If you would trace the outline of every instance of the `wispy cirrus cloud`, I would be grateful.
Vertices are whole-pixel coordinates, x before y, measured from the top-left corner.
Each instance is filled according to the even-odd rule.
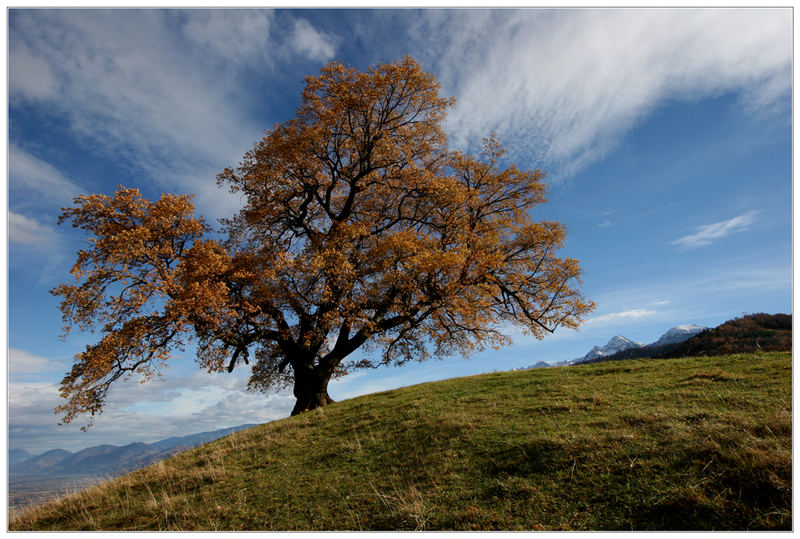
[[[39,248],[43,248],[52,245],[55,239],[55,232],[53,228],[43,224],[34,219],[15,212],[8,212],[8,235],[11,243],[23,246]]]
[[[165,12],[144,10],[21,10],[10,13],[9,55],[11,66],[9,99],[12,105],[36,102],[42,111],[65,120],[71,135],[101,154],[112,157],[120,166],[142,174],[171,189],[190,187],[175,184],[178,177],[192,172],[205,173],[239,157],[243,148],[247,148],[259,130],[230,99],[227,77],[214,78],[215,70],[205,69],[186,36],[176,32]],[[59,91],[31,93],[41,75],[14,68],[26,57],[35,57]],[[115,187],[116,179],[110,179],[108,189]],[[200,201],[213,209],[213,201]]]
[[[697,227],[697,232],[682,237],[670,243],[672,245],[676,245],[678,250],[689,250],[696,249],[707,246],[720,239],[734,233],[745,231],[755,221],[756,211],[750,211],[730,219]]]
[[[39,55],[25,42],[15,44],[14,53],[9,55],[9,90],[11,95],[23,95],[29,101],[52,99],[58,91],[58,82],[57,77],[47,59]]]
[[[237,65],[254,57],[268,61],[270,34],[275,12],[268,10],[235,9],[231,10],[204,10],[177,11],[186,18],[182,30],[188,39],[219,58]]]
[[[76,194],[80,193],[80,188],[55,167],[14,144],[9,145],[9,189],[16,194],[20,194],[24,198],[35,197],[40,204],[43,199],[60,205],[67,205]]]
[[[8,353],[9,376],[13,376],[37,374],[44,372],[63,369],[63,364],[52,359],[36,355],[24,350],[13,348],[9,348]]]
[[[73,262],[70,258],[71,247],[65,242],[63,233],[53,226],[43,223],[38,219],[10,210],[7,215],[7,233],[9,242],[8,251],[9,256],[8,261],[9,269],[24,271],[29,276],[38,278],[38,285],[51,287],[64,277]]]
[[[601,326],[625,323],[653,316],[657,314],[655,310],[640,308],[611,313],[592,318],[585,321],[583,325],[586,326]]]
[[[602,9],[447,11],[421,14],[415,32],[427,49],[420,54],[442,80],[445,94],[457,96],[457,104],[448,117],[448,129],[455,145],[470,146],[496,130],[508,148],[510,157],[550,169],[552,177],[566,177],[611,153],[635,126],[658,107],[675,100],[693,100],[733,92],[740,94],[742,104],[752,112],[778,109],[790,111],[792,46],[792,17],[790,9],[711,9]]]
[[[331,56],[335,50],[333,38],[313,27],[307,20],[283,16],[292,32],[291,40],[282,29],[280,41],[273,40],[271,11],[212,10],[186,11],[140,10],[75,10],[12,10],[9,20],[10,105],[35,104],[40,111],[65,119],[71,135],[93,150],[115,160],[121,168],[130,169],[161,190],[196,192],[201,213],[213,219],[227,216],[240,206],[239,199],[215,187],[214,176],[226,166],[236,164],[266,127],[244,103],[251,104],[241,87],[248,71],[236,68],[245,65],[263,72],[277,58],[286,63],[298,59],[317,60]],[[116,179],[109,180],[109,189],[116,187]]]

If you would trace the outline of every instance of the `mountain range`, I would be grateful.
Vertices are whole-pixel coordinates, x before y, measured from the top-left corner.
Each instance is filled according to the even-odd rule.
[[[550,364],[540,361],[528,368],[535,368],[555,366],[564,366],[605,361],[611,358],[617,358],[625,352],[632,351],[635,357],[644,357],[669,346],[684,342],[710,328],[691,324],[672,327],[657,340],[650,344],[646,344],[621,336],[614,336],[603,346],[595,346],[582,357]]]
[[[178,452],[186,450],[253,426],[253,423],[229,428],[193,434],[181,437],[173,437],[152,443],[135,442],[121,447],[109,444],[89,447],[75,453],[62,449],[54,449],[33,457],[23,450],[12,448],[9,452],[9,471],[12,478],[65,477],[91,475],[116,475],[120,473],[134,470],[170,456]],[[28,458],[21,460],[26,454]]]
[[[669,358],[777,351],[788,351],[792,349],[792,314],[776,314],[756,313],[729,320],[714,328],[704,328],[693,325],[678,326],[671,329],[655,342],[642,346],[627,339],[614,337],[605,347],[596,347],[586,356],[562,364],[572,365],[617,360],[645,358]]]
[[[648,344],[634,341],[622,336],[615,336],[604,346],[594,346],[585,356],[572,360],[571,364],[587,363],[601,361],[610,357],[632,349],[650,352],[667,345],[677,344],[686,341],[705,330],[709,328],[692,324],[688,324],[671,328],[656,341]]]

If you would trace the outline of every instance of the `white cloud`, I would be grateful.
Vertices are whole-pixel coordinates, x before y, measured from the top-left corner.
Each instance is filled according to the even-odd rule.
[[[63,369],[63,365],[59,362],[46,358],[32,354],[24,350],[10,348],[8,359],[9,372],[10,376],[36,374],[55,370],[57,371]]]
[[[524,159],[549,169],[554,177],[569,176],[610,153],[637,123],[659,106],[670,101],[709,97],[736,91],[753,110],[763,110],[783,98],[785,111],[791,89],[792,13],[790,9],[713,9],[607,9],[450,11],[435,17],[422,13],[416,33],[424,41],[423,64],[432,65],[443,83],[443,92],[459,99],[447,122],[454,146],[469,146],[496,129],[510,151],[511,159]]]
[[[608,325],[628,322],[652,316],[657,314],[657,312],[653,310],[639,308],[618,312],[610,313],[592,318],[585,321],[583,325],[586,326],[593,326]]]
[[[204,176],[203,183],[215,185],[215,174],[223,168],[237,162],[263,129],[232,95],[236,94],[235,80],[208,66],[206,56],[190,49],[178,39],[164,12],[127,10],[33,10],[15,13],[11,29],[10,54],[12,68],[27,58],[25,51],[47,65],[60,89],[57,95],[45,96],[32,92],[30,86],[18,85],[11,89],[15,100],[45,102],[49,114],[65,117],[73,135],[93,151],[99,152],[138,174],[145,173],[155,180],[163,190],[194,192],[194,183],[179,184],[180,180]],[[218,199],[228,196],[224,191],[216,190],[215,197],[198,198],[198,204],[212,219],[217,217]],[[232,53],[236,45],[224,41],[214,42]],[[119,183],[110,178],[108,189]]]
[[[17,270],[17,276],[23,272],[29,278],[36,279],[38,286],[50,288],[65,280],[69,280],[68,270],[74,262],[74,252],[68,245],[62,232],[35,219],[14,211],[7,211],[7,236],[9,241],[8,258],[9,268]],[[51,219],[55,224],[55,215]]]
[[[40,411],[42,406],[50,409],[46,420],[51,424],[55,424],[53,410],[58,403],[59,396],[57,384],[49,382],[35,381],[12,381],[8,385],[8,395],[9,417],[12,423],[33,424],[41,422]]]
[[[304,19],[295,19],[291,41],[291,45],[294,51],[307,57],[313,60],[325,61],[333,57],[335,50],[335,44],[332,37],[314,28],[309,22]]]
[[[58,86],[57,79],[51,68],[50,64],[44,59],[32,53],[24,43],[12,46],[9,56],[9,88],[11,96],[23,95],[32,100],[46,99],[56,97]]]
[[[191,415],[192,421],[202,420],[210,417],[214,418],[214,424],[235,426],[246,422],[261,423],[283,418],[288,416],[295,403],[295,398],[288,392],[265,395],[255,395],[243,392],[233,392],[226,395],[207,408],[195,411]]]
[[[754,222],[756,213],[757,212],[751,211],[730,219],[698,227],[695,233],[680,238],[670,243],[672,245],[676,245],[678,249],[686,250],[695,249],[709,245],[715,241],[731,234],[744,231]]]
[[[270,29],[273,13],[265,10],[252,10],[230,9],[228,10],[192,10],[185,13],[187,18],[183,30],[187,37],[205,49],[229,61],[239,63],[245,58],[256,56],[260,58],[267,58]]]
[[[10,242],[33,247],[42,248],[52,245],[54,239],[55,231],[51,228],[23,215],[9,211],[8,216],[8,233]]]
[[[243,376],[212,375],[199,371],[187,376],[171,376],[168,372],[164,381],[154,380],[144,385],[133,379],[114,385],[102,414],[95,417],[94,425],[86,433],[79,431],[88,418],[76,418],[72,423],[58,426],[59,417],[53,410],[63,402],[59,394],[58,384],[46,381],[10,381],[8,389],[9,403],[9,441],[11,447],[21,447],[35,454],[58,447],[73,451],[103,443],[122,445],[136,441],[152,442],[173,436],[215,430],[248,423],[262,423],[288,416],[294,403],[294,398],[287,392],[266,395],[246,393]]]
[[[43,111],[66,119],[73,136],[95,152],[99,152],[139,175],[146,173],[140,184],[154,181],[161,190],[199,193],[196,201],[200,212],[211,220],[231,215],[226,211],[239,205],[225,190],[216,188],[215,175],[226,166],[235,165],[263,132],[264,122],[246,106],[255,104],[244,88],[243,78],[256,68],[262,71],[277,57],[289,62],[298,55],[322,60],[333,55],[333,37],[314,28],[308,21],[287,18],[291,34],[283,44],[271,38],[273,12],[262,10],[205,10],[183,11],[138,10],[17,10],[11,19],[9,52],[12,84],[10,88],[12,103],[34,103]],[[109,179],[108,190],[118,185],[116,179]]]
[[[59,204],[67,205],[75,195],[79,194],[80,190],[77,186],[53,166],[20,148],[14,144],[9,145],[9,188],[13,191],[24,192],[29,195],[34,194],[39,200],[43,199],[55,202]]]

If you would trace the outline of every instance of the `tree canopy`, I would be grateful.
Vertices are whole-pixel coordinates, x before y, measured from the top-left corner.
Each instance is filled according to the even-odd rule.
[[[138,190],[120,187],[113,195],[78,196],[59,218],[89,233],[89,249],[79,251],[73,270],[76,283],[60,285],[51,292],[63,298],[60,306],[68,333],[73,326],[102,332],[102,339],[77,355],[60,388],[66,403],[58,408],[65,421],[101,411],[112,383],[135,374],[149,379],[173,358],[170,352],[196,342],[199,365],[211,372],[230,371],[243,362],[253,367],[248,387],[256,391],[292,387],[297,401],[292,414],[329,404],[328,380],[354,370],[508,345],[505,330],[514,325],[538,339],[560,326],[575,328],[594,305],[579,293],[579,261],[555,256],[565,237],[565,227],[556,221],[533,221],[532,210],[545,201],[544,173],[503,164],[504,151],[495,135],[487,138],[478,157],[448,149],[443,120],[454,99],[439,97],[439,83],[408,56],[399,61],[360,71],[333,61],[316,76],[308,77],[295,118],[272,127],[235,169],[227,168],[218,175],[217,183],[242,196],[243,209],[222,223],[214,238],[203,218],[196,217],[190,195],[163,194],[156,202],[143,198]]]

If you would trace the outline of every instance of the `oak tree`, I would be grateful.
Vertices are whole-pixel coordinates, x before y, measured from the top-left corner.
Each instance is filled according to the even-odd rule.
[[[317,76],[308,77],[296,117],[267,131],[236,169],[224,169],[217,182],[242,196],[243,207],[214,234],[202,218],[195,216],[191,196],[164,194],[156,202],[143,198],[138,190],[120,187],[113,195],[78,196],[59,218],[89,232],[89,248],[80,251],[72,271],[76,282],[56,287],[67,333],[73,327],[102,332],[102,338],[79,355],[61,383],[63,420],[101,411],[112,383],[124,377],[158,375],[175,350],[195,341],[199,365],[211,372],[230,371],[242,362],[252,366],[249,389],[261,391],[292,386],[296,402],[292,414],[329,404],[328,381],[353,370],[508,345],[507,329],[515,325],[538,339],[560,326],[575,328],[594,305],[578,292],[580,269],[577,260],[555,256],[566,235],[560,222],[532,220],[532,209],[545,201],[544,173],[503,164],[503,149],[495,136],[486,139],[478,156],[448,150],[443,120],[454,99],[439,96],[439,82],[408,57],[361,72],[334,61]]]

